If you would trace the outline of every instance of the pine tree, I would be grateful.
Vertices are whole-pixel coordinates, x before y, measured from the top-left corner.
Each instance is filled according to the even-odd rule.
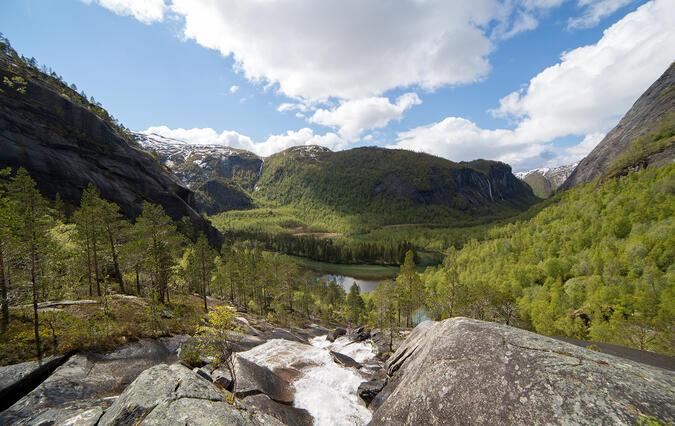
[[[175,227],[171,219],[160,205],[153,204],[146,201],[143,205],[143,212],[138,218],[134,227],[134,232],[135,245],[139,251],[138,255],[141,256],[151,275],[153,287],[156,289],[160,302],[168,301],[168,283],[172,272],[171,269],[174,264],[173,252],[179,242]]]
[[[36,184],[25,169],[20,168],[17,173],[11,180],[9,187],[11,213],[13,220],[13,235],[21,249],[21,255],[29,272],[30,281],[32,290],[34,315],[33,316],[36,351],[37,358],[42,359],[42,354],[39,331],[38,304],[38,290],[41,284],[43,269],[40,264],[46,261],[46,251],[49,241],[49,231],[51,224],[51,219],[48,214],[48,204],[37,189]]]

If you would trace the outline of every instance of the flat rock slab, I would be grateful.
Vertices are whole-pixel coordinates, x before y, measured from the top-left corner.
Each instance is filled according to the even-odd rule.
[[[508,326],[463,318],[453,318],[438,323],[426,322],[419,325],[385,365],[390,381],[374,401],[376,407],[372,421],[373,425],[422,424],[636,424],[647,415],[667,423],[675,421],[675,373],[579,347],[550,338]]]
[[[84,409],[99,407],[106,409],[111,403],[110,397],[118,396],[141,372],[154,365],[175,359],[175,352],[171,351],[177,348],[180,337],[166,339],[166,345],[160,340],[143,340],[133,343],[107,354],[76,354],[71,357],[33,390],[0,414],[0,424],[34,424],[33,420],[42,416],[48,411],[47,417],[58,423],[79,413]]]
[[[49,372],[55,368],[66,359],[66,355],[54,355],[46,358],[40,361],[32,361],[6,366],[0,367],[0,400],[4,400],[9,395],[15,392],[20,392],[22,388],[29,386],[32,381],[38,378],[42,375]]]

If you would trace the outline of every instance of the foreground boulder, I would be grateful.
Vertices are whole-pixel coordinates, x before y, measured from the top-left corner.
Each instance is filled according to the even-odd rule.
[[[72,356],[40,384],[0,414],[0,424],[25,424],[60,423],[99,407],[103,410],[109,406],[111,397],[118,395],[144,370],[159,363],[175,360],[178,347],[188,336],[176,336],[171,338],[152,340],[148,339],[133,343],[106,354],[77,354]]]
[[[5,402],[11,400],[13,395],[20,393],[29,387],[44,374],[48,374],[65,361],[66,355],[54,355],[39,361],[30,361],[18,364],[0,367],[0,400],[2,403],[0,410],[6,409]]]
[[[242,357],[238,357],[235,361],[236,387],[236,396],[242,398],[263,393],[275,401],[288,404],[292,404],[294,399],[294,388],[288,381],[282,378],[266,367],[254,363]]]
[[[390,381],[370,405],[377,408],[373,415],[372,424],[577,424],[636,424],[648,416],[667,423],[675,421],[675,373],[576,346],[512,327],[464,318],[454,318],[439,322],[426,322],[419,325],[385,365]]]
[[[365,341],[371,337],[370,331],[365,329],[365,327],[358,327],[351,330],[350,331],[347,335],[352,343]]]
[[[274,401],[264,394],[258,394],[247,398],[243,400],[246,407],[251,410],[269,415],[281,421],[284,425],[295,426],[305,426],[313,424],[313,419],[307,410],[290,406],[286,404],[282,404]]]
[[[366,403],[366,405],[370,404],[377,395],[385,386],[386,382],[379,380],[372,380],[365,382],[361,383],[358,388],[358,394],[361,399]]]
[[[333,342],[339,337],[346,334],[346,329],[342,328],[336,328],[328,333],[327,338],[328,341]]]
[[[275,419],[263,414],[258,415],[227,402],[224,394],[211,383],[181,364],[166,365],[160,364],[145,371],[129,386],[103,415],[98,424],[103,426],[112,425],[174,425],[197,424],[220,424],[243,425],[262,423],[267,424],[282,424]]]

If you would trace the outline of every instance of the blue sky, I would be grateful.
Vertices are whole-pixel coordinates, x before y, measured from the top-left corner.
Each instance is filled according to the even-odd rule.
[[[371,144],[424,151],[458,161],[481,157],[509,162],[515,171],[544,166],[553,166],[578,160],[592,148],[675,57],[675,2],[668,0],[523,0],[504,2],[492,0],[465,2],[403,0],[394,4],[384,0],[324,2],[309,0],[284,0],[260,2],[245,0],[12,0],[0,4],[0,29],[18,52],[48,66],[95,98],[127,127],[181,139],[189,143],[218,143],[248,149],[265,156],[292,145],[318,143],[336,150]]]

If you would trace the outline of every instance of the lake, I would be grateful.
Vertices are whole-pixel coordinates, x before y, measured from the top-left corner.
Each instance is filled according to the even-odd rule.
[[[320,277],[320,278],[329,280],[334,279],[344,288],[347,293],[355,282],[359,286],[361,293],[368,293],[374,291],[379,283],[386,279],[378,280],[369,280],[363,279],[342,275],[331,274],[327,274]]]

